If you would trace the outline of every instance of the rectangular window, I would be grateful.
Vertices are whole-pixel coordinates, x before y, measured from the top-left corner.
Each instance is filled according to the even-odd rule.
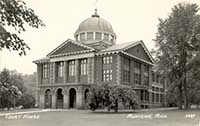
[[[109,34],[105,33],[104,34],[104,40],[109,41]]]
[[[76,41],[78,41],[78,35],[76,35]]]
[[[58,77],[63,77],[64,67],[64,62],[59,62],[58,67]]]
[[[144,99],[144,90],[141,90],[140,93],[140,100],[143,101]]]
[[[156,101],[158,104],[159,100],[159,94],[156,94]]]
[[[145,65],[144,66],[144,82],[143,80],[144,85],[149,85],[149,66]]]
[[[154,93],[152,93],[152,103],[156,102],[153,100],[155,100],[154,95]]]
[[[141,84],[141,63],[137,62],[134,62],[134,80],[135,84]]]
[[[112,34],[111,37],[110,41],[113,42],[114,42],[114,36]]]
[[[87,35],[87,40],[93,40],[93,32],[88,32]]]
[[[81,73],[79,74],[83,75],[87,75],[87,59],[81,59],[80,62],[80,66],[81,72],[80,70]]]
[[[145,94],[145,100],[148,101],[149,99],[149,93],[146,89]]]
[[[152,72],[152,82],[155,82],[155,73]]]
[[[126,82],[130,82],[130,59],[124,57],[123,60],[123,68],[124,66],[123,75],[123,81]]]
[[[104,56],[103,59],[103,64],[108,64],[112,63],[112,59],[113,61],[112,56]]]
[[[75,76],[76,71],[75,73],[76,70],[75,65],[75,60],[71,60],[73,61],[69,61],[69,76]]]
[[[42,67],[42,72],[43,70],[42,74],[42,78],[47,78],[48,76],[48,64],[43,64]]]
[[[159,83],[160,77],[158,74],[156,77],[156,82]]]
[[[103,72],[103,81],[105,82],[112,81],[112,70],[106,69],[104,69]]]
[[[135,84],[141,84],[141,74],[135,73],[134,74],[134,80]]]
[[[101,40],[102,38],[102,33],[100,32],[96,32],[95,35],[95,39],[97,40]]]
[[[80,33],[80,38],[81,42],[83,40],[85,40],[85,33]]]
[[[129,83],[130,81],[130,71],[124,70],[123,73],[123,81]]]

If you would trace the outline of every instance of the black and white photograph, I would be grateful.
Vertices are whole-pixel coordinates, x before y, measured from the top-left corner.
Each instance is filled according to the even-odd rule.
[[[200,0],[85,0],[0,0],[0,126],[200,126]]]

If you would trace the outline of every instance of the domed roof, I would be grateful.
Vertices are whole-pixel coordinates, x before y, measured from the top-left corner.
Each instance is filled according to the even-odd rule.
[[[97,12],[94,13],[96,14],[94,14],[89,18],[88,18],[81,22],[76,32],[75,31],[75,35],[80,33],[82,32],[86,32],[90,31],[95,32],[103,32],[112,34],[112,35],[116,36],[116,34],[115,34],[111,25],[109,22],[102,18],[97,14]]]

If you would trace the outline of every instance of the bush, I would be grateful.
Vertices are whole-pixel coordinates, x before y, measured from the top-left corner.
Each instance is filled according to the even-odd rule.
[[[102,109],[106,107],[108,110],[109,111],[113,108],[116,113],[118,110],[118,105],[119,101],[121,101],[123,105],[124,108],[130,108],[134,109],[137,108],[138,104],[138,98],[135,91],[130,87],[129,86],[119,85],[111,85],[105,84],[103,85],[95,85],[90,88],[90,90],[87,95],[87,102],[91,110],[95,111],[97,109]]]

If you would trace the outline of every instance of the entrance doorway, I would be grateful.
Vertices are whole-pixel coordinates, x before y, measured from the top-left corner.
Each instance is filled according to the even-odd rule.
[[[63,95],[63,90],[60,88],[59,88],[56,93],[56,97],[57,95],[56,100],[56,108],[62,109],[63,107],[63,98],[64,100]]]
[[[52,106],[52,94],[50,89],[48,89],[46,90],[44,95],[45,95],[44,103],[45,103],[44,107],[47,108],[51,108]]]
[[[75,108],[76,106],[76,90],[73,88],[72,87],[69,91],[69,108]]]

